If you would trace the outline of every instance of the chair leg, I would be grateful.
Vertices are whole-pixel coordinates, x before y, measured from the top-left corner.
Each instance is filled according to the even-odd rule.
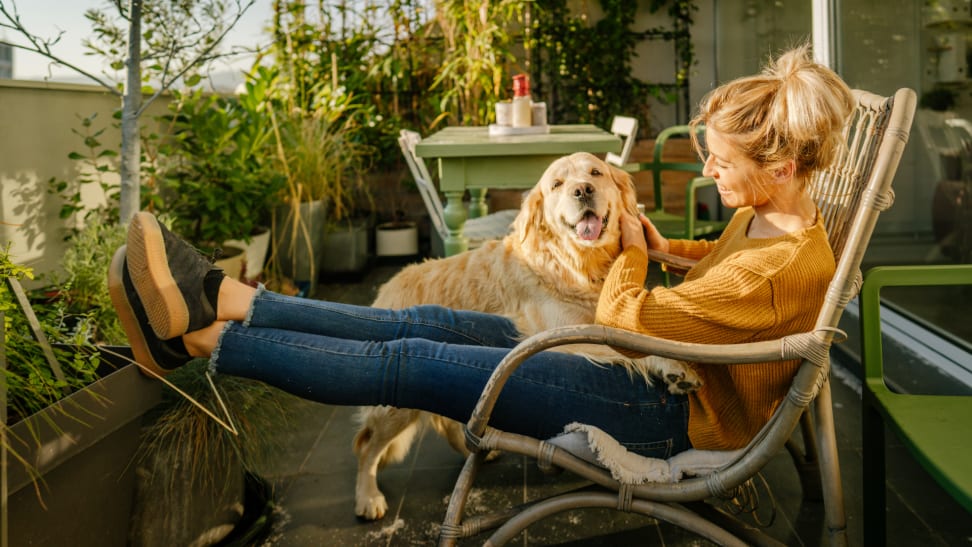
[[[881,415],[871,403],[867,390],[864,391],[862,405],[863,499],[863,537],[864,545],[886,545],[886,469],[884,424]]]
[[[800,426],[803,441],[801,446],[791,439],[787,441],[786,446],[799,477],[804,500],[811,501],[823,501],[823,496],[819,462],[816,453],[817,440],[814,425],[809,411],[805,411],[801,417]]]
[[[827,532],[830,544],[836,546],[847,546],[846,515],[842,489],[835,430],[830,383],[828,379],[823,384],[817,397],[811,408],[814,412],[813,420],[816,426],[817,438],[817,455],[819,462]]]
[[[479,469],[484,462],[487,451],[479,451],[469,455],[457,479],[440,531],[438,547],[455,547],[459,538],[472,534],[465,534],[461,523],[465,505]]]

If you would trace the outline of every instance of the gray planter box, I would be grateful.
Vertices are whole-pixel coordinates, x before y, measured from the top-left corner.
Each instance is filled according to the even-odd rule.
[[[10,462],[8,466],[8,541],[10,545],[123,546],[127,543],[135,481],[132,458],[137,449],[142,415],[160,401],[161,383],[144,376],[135,365],[128,364],[54,405],[12,426],[10,440],[42,476],[37,484],[44,506],[39,499],[31,477],[19,462]]]
[[[286,206],[280,206],[277,210],[277,223],[272,229],[272,242],[274,265],[281,274],[293,280],[299,291],[301,296],[312,296],[315,292],[324,250],[328,209],[327,203],[323,201],[300,203],[299,208],[292,210]]]
[[[359,273],[366,269],[370,254],[370,227],[368,219],[357,219],[331,226],[325,237],[325,243],[321,266],[322,272],[326,274]]]

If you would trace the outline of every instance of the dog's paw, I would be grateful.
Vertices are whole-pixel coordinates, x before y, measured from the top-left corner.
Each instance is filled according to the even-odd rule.
[[[673,394],[685,394],[696,390],[702,386],[702,381],[691,368],[686,366],[683,370],[677,371],[669,371],[664,376],[664,380],[668,387],[668,391]]]
[[[386,514],[388,507],[385,497],[380,493],[376,496],[372,496],[356,498],[355,507],[355,514],[360,518],[367,520],[377,520],[382,518]]]
[[[650,358],[650,373],[652,377],[660,379],[666,383],[669,392],[673,394],[683,394],[697,390],[703,383],[701,379],[689,363],[681,361],[654,356]]]

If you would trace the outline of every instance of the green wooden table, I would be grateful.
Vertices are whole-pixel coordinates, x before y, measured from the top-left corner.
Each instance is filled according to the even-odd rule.
[[[440,188],[446,198],[445,219],[450,234],[444,243],[445,255],[451,256],[467,249],[467,241],[463,234],[463,226],[467,218],[485,215],[489,210],[484,198],[488,188],[511,189],[532,188],[552,161],[562,156],[581,151],[596,154],[621,151],[621,138],[593,125],[550,125],[548,133],[517,135],[490,136],[487,127],[447,127],[423,139],[416,147],[416,154],[421,157],[435,159],[438,167]],[[467,189],[472,197],[467,212],[462,203]]]

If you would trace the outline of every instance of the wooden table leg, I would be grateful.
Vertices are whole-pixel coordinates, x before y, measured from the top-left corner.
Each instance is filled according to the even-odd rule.
[[[444,210],[445,223],[449,231],[449,235],[443,243],[443,249],[445,256],[451,256],[463,252],[468,249],[468,241],[463,232],[463,228],[467,218],[466,208],[463,205],[463,198],[464,192],[458,192],[449,191],[444,192],[446,199],[446,204]]]

